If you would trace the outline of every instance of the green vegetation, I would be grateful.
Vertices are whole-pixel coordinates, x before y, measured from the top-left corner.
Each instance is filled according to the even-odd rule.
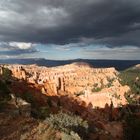
[[[10,83],[11,82],[9,82],[12,76],[12,72],[7,68],[4,68],[3,66],[2,71],[3,72],[1,76],[0,74],[0,109],[4,108],[3,107],[7,102],[8,101],[11,99],[10,92],[10,90],[8,86]]]
[[[100,87],[95,87],[97,88],[93,88],[92,91],[93,92],[98,92],[102,90],[102,88]]]
[[[113,86],[113,81],[116,79],[114,78],[107,78],[108,82],[107,86],[108,88],[112,86]]]
[[[138,99],[139,96],[140,98],[140,69],[133,67],[131,68],[130,68],[124,71],[120,72],[120,75],[119,76],[121,80],[120,81],[121,84],[123,85],[127,85],[129,86],[131,90],[129,92],[125,93],[125,97],[130,105],[134,104],[138,104],[140,103]],[[126,116],[124,120],[125,120],[124,132],[125,136],[125,140],[140,140],[140,133],[139,135],[140,129],[140,118],[133,114],[132,111],[134,110],[128,112]]]
[[[2,76],[1,74],[0,77],[0,101],[2,101],[9,100],[10,96],[9,93],[10,95],[10,91],[8,87],[7,80],[9,80],[10,79],[12,74],[10,70],[6,68],[2,68],[3,72]]]
[[[137,101],[134,94],[130,93],[132,92],[130,91],[126,93],[125,92],[125,97],[129,104],[137,104]]]
[[[32,116],[37,119],[45,120],[47,116],[48,117],[50,113],[50,108],[46,106],[41,106],[43,107],[37,107],[33,108],[32,106],[31,112]]]
[[[50,117],[46,118],[46,120],[47,124],[48,124],[56,129],[61,131],[67,134],[67,135],[71,135],[72,131],[74,133],[76,133],[82,138],[86,137],[88,129],[88,125],[87,121],[85,121],[80,117],[70,113],[66,113],[60,112],[57,114],[51,114]]]
[[[25,130],[23,131],[20,137],[20,140],[26,140],[30,139],[37,140],[60,140],[60,136],[56,134],[58,133],[57,132],[54,128],[47,125],[43,122],[40,122],[38,126],[37,126],[32,130],[27,126],[25,126],[29,129],[25,131]],[[32,133],[33,132],[35,133]]]
[[[98,92],[102,90],[103,88],[107,87],[108,88],[112,86],[113,86],[113,81],[116,79],[114,78],[107,78],[108,82],[108,84],[106,85],[103,84],[103,80],[101,80],[101,86],[99,88],[98,83],[95,83],[93,86],[92,90],[90,91],[94,92]]]
[[[71,134],[67,134],[63,132],[62,133],[62,140],[81,140],[81,139],[77,133],[71,132]]]
[[[116,93],[115,93],[111,96],[113,97],[119,100],[120,100],[120,95],[119,95]]]
[[[134,105],[130,104],[125,106],[124,105],[121,109],[120,107],[121,119],[123,123],[123,124],[124,140],[140,140],[140,123],[139,110],[139,108],[140,110],[139,105]]]
[[[43,132],[42,133],[41,138],[40,136],[40,140],[58,140],[56,136],[56,132],[54,128],[50,127],[47,128],[49,129],[47,129]]]
[[[84,95],[86,93],[83,91],[79,91],[81,92],[75,93],[76,97],[81,96],[79,95]]]
[[[0,109],[4,108],[3,107],[7,102],[8,101],[11,99],[10,92],[9,88],[7,87],[6,83],[0,80]]]
[[[37,129],[38,131],[38,135],[37,133],[38,139],[39,140],[58,140],[56,136],[56,130],[54,128],[44,124],[45,123],[40,123]]]
[[[94,92],[98,92],[102,90],[102,87],[98,87],[98,83],[95,83],[93,86],[92,90],[90,91]]]
[[[122,71],[119,76],[121,80],[122,81],[120,81],[122,85],[129,85],[131,88],[132,93],[139,94],[140,94],[140,80],[138,80],[136,82],[136,78],[139,78],[140,79],[140,70],[133,69],[135,70],[131,69],[127,69],[129,70]]]
[[[30,93],[26,92],[28,93],[25,93],[19,96],[23,97],[21,98],[32,104],[32,106],[35,106],[36,104],[36,100],[34,96]]]
[[[24,93],[21,98],[27,101],[27,102],[31,103],[31,113],[34,118],[38,119],[42,119],[43,120],[47,117],[48,117],[50,113],[51,101],[49,98],[47,99],[48,103],[48,105],[44,106],[40,106],[33,95],[30,93]]]
[[[5,96],[7,96],[10,92],[10,91],[6,83],[0,80],[0,95]]]
[[[138,95],[140,95],[140,70],[138,69],[130,68],[126,70],[121,72],[119,76],[121,80],[120,81],[121,84],[123,85],[127,85],[131,88],[131,92],[130,90],[129,92],[125,94],[125,96],[127,100],[130,104],[134,103],[138,103],[137,102],[135,97]]]
[[[12,75],[11,69],[10,71],[8,68],[6,68],[2,67],[3,74],[2,75],[2,79],[6,81],[10,79],[11,79]]]

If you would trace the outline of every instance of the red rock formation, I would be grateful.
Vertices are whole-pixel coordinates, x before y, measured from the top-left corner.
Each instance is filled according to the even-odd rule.
[[[20,80],[24,80],[29,83],[31,83],[35,85],[40,86],[42,93],[48,95],[57,95],[59,96],[67,94],[72,95],[76,98],[79,96],[79,99],[83,100],[87,105],[91,103],[93,107],[104,107],[106,103],[110,104],[112,100],[115,107],[119,105],[120,104],[126,104],[126,101],[124,97],[124,93],[128,91],[130,87],[126,86],[122,86],[119,82],[118,73],[115,69],[116,68],[93,68],[87,65],[77,64],[74,64],[76,63],[68,65],[62,66],[49,68],[45,67],[39,67],[35,65],[9,65],[3,66],[8,68],[11,70],[14,77]],[[0,67],[0,71],[2,74],[2,70]]]

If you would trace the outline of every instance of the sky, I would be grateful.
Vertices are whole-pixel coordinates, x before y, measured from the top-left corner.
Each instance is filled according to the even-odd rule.
[[[62,60],[82,58],[83,59],[115,59],[140,60],[140,0],[0,0],[0,59],[10,59],[15,58],[19,59],[24,58],[42,58],[56,60]]]

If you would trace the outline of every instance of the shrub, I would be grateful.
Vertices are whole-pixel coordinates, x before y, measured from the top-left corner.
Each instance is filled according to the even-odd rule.
[[[4,104],[11,99],[10,92],[9,88],[7,86],[5,82],[4,84],[4,82],[0,80],[0,105]]]
[[[9,80],[11,78],[12,74],[11,70],[10,70],[7,68],[2,67],[2,72],[3,70],[2,77],[4,80]]]
[[[108,82],[113,83],[113,81],[116,79],[114,78],[107,78]]]
[[[100,87],[94,87],[92,90],[92,92],[98,92],[102,90],[102,88]]]
[[[2,95],[6,95],[10,93],[10,91],[7,85],[7,84],[2,81],[0,81],[0,94]]]
[[[32,116],[38,119],[43,119],[43,120],[47,118],[45,117],[48,117],[50,113],[50,111],[49,107],[44,106],[42,107],[38,107],[32,108],[32,111],[31,112]]]
[[[93,86],[92,90],[90,91],[94,92],[98,92],[102,90],[103,86],[102,84],[101,87],[98,87],[98,83],[95,83]]]
[[[108,82],[108,84],[106,85],[108,88],[112,86],[113,86],[113,81],[114,83],[115,78],[107,78]]]
[[[39,139],[42,140],[57,140],[56,136],[56,132],[54,128],[50,127],[48,127],[48,129],[44,131],[41,135]]]
[[[86,136],[88,129],[88,125],[87,121],[84,121],[81,117],[74,115],[70,113],[69,114],[61,112],[57,113],[59,114],[51,114],[50,117],[46,118],[46,121],[49,125],[54,127],[54,128],[64,132],[68,134],[70,134],[71,130],[72,131],[79,134],[79,136],[84,137]]]
[[[42,122],[40,122],[38,126],[33,128],[31,131],[31,129],[21,134],[20,139],[21,140],[26,140],[30,139],[35,140],[60,140],[60,136],[57,136],[57,131],[53,128],[47,125]]]
[[[130,104],[136,103],[139,101],[136,101],[137,99],[135,95],[140,95],[140,80],[136,80],[137,77],[140,78],[140,72],[139,70],[131,69],[127,69],[129,70],[122,71],[119,76],[120,78],[120,83],[123,85],[128,85],[130,87],[131,91],[125,95],[125,96],[127,100]],[[133,99],[132,97],[133,95]]]
[[[125,96],[126,99],[129,104],[135,104],[136,102],[135,98],[132,98],[131,96],[131,92],[126,92],[124,96]]]
[[[111,96],[119,100],[122,99],[119,97],[121,96],[116,93],[115,93]]]
[[[30,103],[31,103],[32,106],[35,106],[37,103],[34,96],[30,93],[24,93],[22,96],[23,99]]]
[[[74,94],[77,96],[77,97],[81,95],[84,95],[86,93],[84,91],[80,91],[80,92]]]
[[[71,134],[67,134],[63,132],[61,136],[62,136],[62,140],[81,140],[81,139],[77,133],[71,132]]]

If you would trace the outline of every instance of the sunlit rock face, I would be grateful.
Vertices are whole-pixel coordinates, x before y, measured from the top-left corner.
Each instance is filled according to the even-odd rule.
[[[94,107],[103,107],[107,104],[109,104],[109,106],[112,101],[115,107],[121,105],[126,104],[126,101],[124,97],[124,94],[129,91],[129,87],[127,86],[122,86],[119,81],[118,75],[119,73],[114,69],[116,68],[96,68],[92,67],[87,64],[83,63],[73,63],[73,64],[55,67],[47,68],[49,67],[39,67],[35,65],[10,65],[4,66],[11,70],[14,77],[20,80],[24,80],[35,85],[40,85],[42,93],[42,94],[51,95],[55,95],[59,96],[64,95],[71,95],[75,97],[76,98],[83,100],[87,105],[90,104]]]
[[[140,69],[140,64],[138,64],[133,67],[131,68],[136,69]]]

